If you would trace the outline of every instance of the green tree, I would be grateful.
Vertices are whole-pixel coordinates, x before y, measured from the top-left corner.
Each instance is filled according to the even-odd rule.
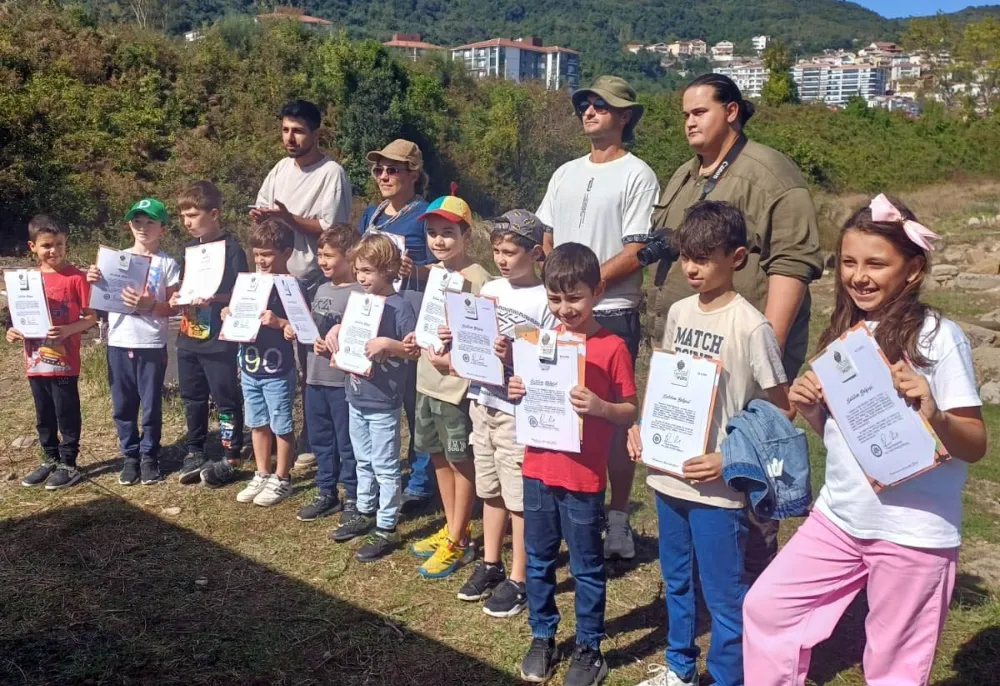
[[[762,57],[769,78],[762,88],[761,95],[761,101],[765,104],[775,106],[787,103],[794,103],[799,101],[798,91],[791,74],[792,60],[789,51],[781,41],[776,41],[764,50]]]
[[[988,114],[996,107],[1000,98],[1000,21],[990,15],[980,21],[966,25],[954,54],[970,77],[970,85],[978,88],[977,104],[981,105],[984,111]]]

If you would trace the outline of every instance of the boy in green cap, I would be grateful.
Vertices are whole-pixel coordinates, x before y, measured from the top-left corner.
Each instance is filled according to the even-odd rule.
[[[135,203],[125,215],[135,242],[128,252],[151,258],[144,291],[140,292],[126,287],[121,294],[122,303],[133,310],[127,314],[109,312],[107,360],[114,421],[124,462],[119,481],[123,485],[131,485],[141,480],[143,484],[152,484],[160,479],[158,464],[162,423],[162,391],[167,363],[168,318],[173,312],[168,302],[180,283],[180,269],[176,261],[160,250],[160,239],[169,218],[164,203],[152,198],[146,198]],[[97,265],[90,265],[86,279],[92,284],[101,281],[103,277]],[[140,435],[139,406],[142,410]]]

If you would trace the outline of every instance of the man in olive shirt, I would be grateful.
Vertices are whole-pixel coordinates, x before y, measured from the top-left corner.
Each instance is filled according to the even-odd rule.
[[[653,217],[653,231],[679,227],[688,208],[703,199],[729,202],[745,213],[750,251],[747,262],[734,278],[735,289],[769,319],[783,352],[782,362],[789,380],[797,375],[807,353],[810,310],[809,283],[822,275],[822,261],[814,206],[803,175],[790,159],[769,147],[744,139],[743,127],[754,111],[751,103],[744,101],[737,86],[726,76],[709,73],[694,80],[684,91],[683,102],[685,133],[696,157],[678,169],[665,187]],[[646,294],[652,341],[658,342],[662,336],[666,315],[672,304],[694,293],[680,269],[671,269],[662,285],[654,279]],[[755,522],[751,514],[750,536],[747,542],[746,569],[755,579],[777,552],[777,522]]]

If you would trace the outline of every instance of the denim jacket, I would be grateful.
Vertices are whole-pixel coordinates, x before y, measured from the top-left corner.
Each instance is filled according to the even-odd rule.
[[[803,431],[795,427],[777,407],[763,400],[752,400],[745,411],[731,418],[726,427],[727,436],[721,444],[722,460],[722,476],[726,484],[735,490],[746,494],[754,512],[759,518],[778,520],[807,515],[811,499],[810,467],[807,440]]]

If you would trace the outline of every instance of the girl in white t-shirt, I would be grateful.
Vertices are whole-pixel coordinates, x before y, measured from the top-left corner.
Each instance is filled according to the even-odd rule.
[[[847,220],[840,238],[834,314],[819,343],[822,348],[859,322],[866,322],[891,364],[896,389],[927,419],[953,459],[932,470],[876,493],[851,453],[836,422],[828,415],[819,381],[812,371],[795,381],[789,392],[791,402],[823,439],[827,450],[826,481],[811,515],[752,588],[744,604],[744,681],[755,686],[804,685],[812,648],[829,637],[840,618],[859,590],[866,589],[869,608],[863,664],[866,683],[872,686],[926,685],[954,586],[961,520],[961,493],[968,465],[984,457],[986,437],[969,344],[959,327],[919,301],[920,286],[929,269],[927,254],[937,236],[921,225],[902,203],[881,194]]]

